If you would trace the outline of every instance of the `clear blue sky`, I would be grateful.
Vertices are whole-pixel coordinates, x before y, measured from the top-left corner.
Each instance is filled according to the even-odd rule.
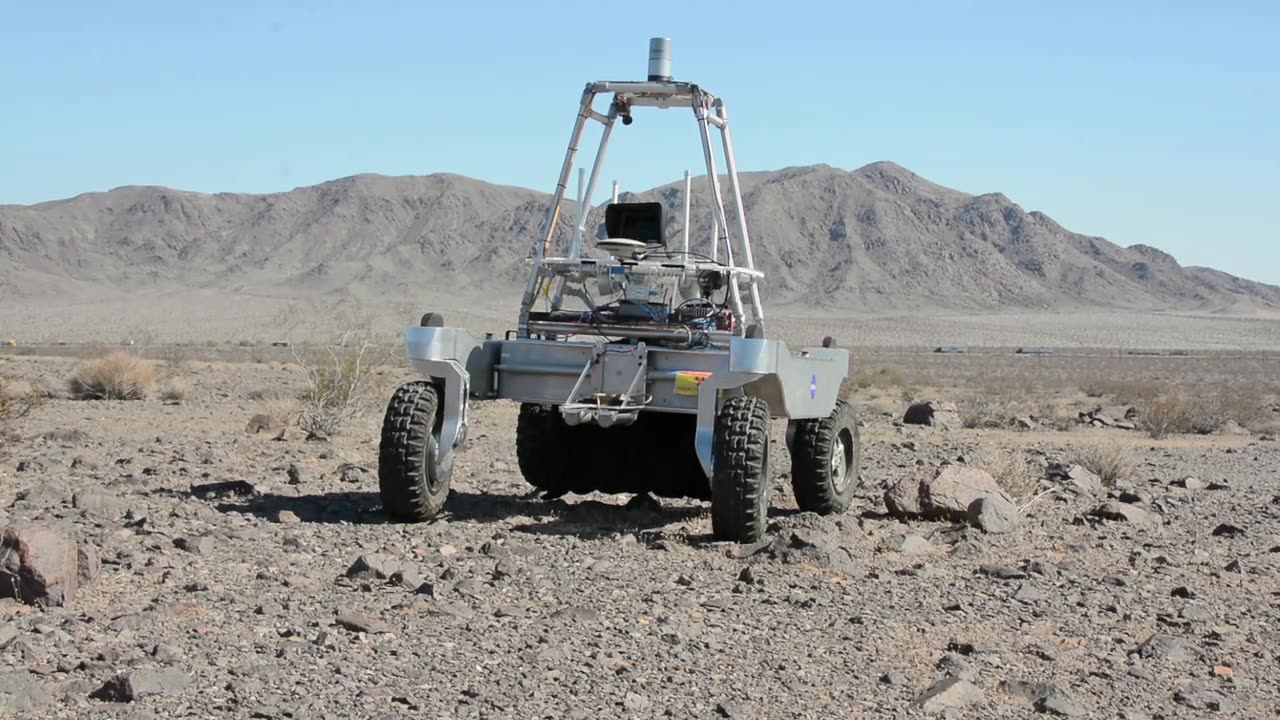
[[[1074,230],[1167,249],[1184,263],[1210,266],[1280,284],[1280,2],[1149,0],[881,2],[557,2],[402,1],[34,2],[0,1],[0,203],[29,203],[129,184],[157,184],[198,191],[277,191],[361,172],[420,174],[444,171],[550,191],[582,85],[592,79],[630,79],[644,75],[649,36],[672,37],[675,76],[704,83],[727,100],[743,170],[824,162],[845,169],[889,159],[939,183],[974,193],[999,191]],[[610,151],[606,177],[638,190],[675,179],[699,158],[690,120],[672,113],[643,115]],[[676,130],[675,155],[658,153],[663,132]]]

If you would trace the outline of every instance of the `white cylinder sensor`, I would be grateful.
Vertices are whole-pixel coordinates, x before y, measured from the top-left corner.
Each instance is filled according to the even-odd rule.
[[[649,47],[648,80],[663,82],[671,80],[671,38],[651,38]]]

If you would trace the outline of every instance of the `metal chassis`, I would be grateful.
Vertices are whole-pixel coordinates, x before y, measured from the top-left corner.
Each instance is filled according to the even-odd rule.
[[[793,352],[783,341],[763,338],[764,316],[757,282],[764,276],[754,266],[726,110],[722,101],[696,84],[666,81],[589,83],[585,88],[551,205],[529,259],[533,267],[523,295],[515,337],[479,337],[461,328],[411,326],[405,330],[406,353],[413,368],[439,386],[442,399],[437,466],[449,474],[456,452],[465,446],[470,400],[501,399],[559,405],[567,421],[626,424],[639,411],[696,414],[695,447],[703,473],[713,478],[713,440],[716,414],[725,398],[745,394],[764,398],[773,417],[789,418],[788,440],[796,420],[825,417],[833,412],[850,363],[847,350],[809,346]],[[711,262],[691,261],[687,252],[680,263],[602,261],[581,257],[586,218],[615,121],[638,107],[691,107],[699,127],[713,212],[713,246]],[[645,344],[671,331],[640,325],[615,334],[632,338],[630,344],[606,344],[588,330],[529,318],[536,301],[543,296],[556,310],[573,283],[584,283],[613,268],[628,273],[677,275],[682,281],[710,268],[725,274],[729,304],[736,320],[734,332],[717,332],[706,347],[684,350]],[[566,256],[551,255],[569,178],[587,120],[599,121],[605,127],[584,193],[580,187],[577,216]],[[736,234],[728,219],[712,141],[711,128],[719,129],[731,196],[736,213]],[[696,390],[677,391],[681,375],[697,374]],[[613,93],[607,114],[592,108],[597,95]],[[686,172],[686,217],[691,183]],[[749,306],[743,306],[742,286],[748,291]],[[595,395],[595,403],[581,402],[582,397]],[[621,402],[600,402],[602,395]]]

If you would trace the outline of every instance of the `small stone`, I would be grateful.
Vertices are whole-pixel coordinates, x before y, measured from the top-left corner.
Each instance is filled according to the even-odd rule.
[[[399,563],[384,555],[376,553],[359,556],[347,570],[344,575],[349,579],[371,580],[388,580],[392,575],[401,570]]]
[[[551,618],[559,620],[564,620],[581,623],[594,623],[599,621],[600,617],[598,612],[591,609],[578,606],[566,606],[555,611],[551,614]]]
[[[390,626],[381,620],[357,613],[339,613],[335,619],[335,623],[352,632],[371,634],[383,634],[392,632]]]
[[[12,597],[24,603],[43,607],[62,606],[71,599],[80,585],[79,550],[74,538],[52,528],[26,522],[12,524],[0,533],[0,598]]]
[[[158,661],[165,664],[172,664],[180,662],[185,658],[179,649],[165,643],[158,643],[150,649],[150,655]]]
[[[624,697],[623,702],[623,707],[628,710],[634,712],[639,712],[644,710],[649,707],[650,703],[647,697],[629,691]]]
[[[88,489],[76,492],[73,496],[72,503],[73,507],[104,518],[117,518],[123,513],[123,501],[115,495],[103,490]]]
[[[421,587],[424,583],[423,579],[416,569],[412,568],[402,568],[392,573],[388,578],[389,582],[393,584],[398,585],[407,590],[414,591]]]
[[[1137,648],[1137,654],[1144,659],[1161,658],[1178,661],[1191,659],[1195,657],[1195,651],[1185,639],[1162,633],[1156,633],[1151,636]]]
[[[366,483],[371,477],[371,473],[368,468],[352,463],[344,463],[338,467],[337,472],[341,481],[346,483],[359,484]]]
[[[755,574],[750,566],[747,566],[742,569],[738,575],[737,580],[747,584],[754,584],[756,580]]]
[[[1211,534],[1216,537],[1236,538],[1245,536],[1246,532],[1243,528],[1227,523],[1223,523],[1214,528]]]
[[[913,519],[919,517],[923,511],[920,498],[921,494],[921,482],[916,478],[908,477],[900,480],[884,493],[884,501],[890,514],[901,519]]]
[[[301,520],[297,514],[290,510],[279,510],[273,515],[272,520],[277,523],[282,524],[296,524],[301,522]]]
[[[120,674],[113,677],[90,696],[94,698],[112,702],[132,702],[147,696],[170,695],[180,692],[190,684],[190,676],[184,671],[177,669],[142,669]]]
[[[1207,484],[1200,480],[1194,477],[1189,476],[1174,482],[1174,485],[1190,491],[1195,491],[1202,490],[1207,488]]]
[[[1131,504],[1122,502],[1108,502],[1095,509],[1091,514],[1104,520],[1126,522],[1143,526],[1158,526],[1162,524],[1160,516]]]
[[[1034,702],[1034,707],[1038,712],[1065,717],[1080,717],[1085,715],[1087,710],[1058,688],[1051,687],[1048,692]]]
[[[918,535],[897,535],[887,539],[884,546],[893,551],[911,555],[926,554],[932,552],[934,548],[928,540]]]
[[[984,698],[983,690],[969,681],[954,677],[946,677],[928,688],[914,703],[925,712],[931,714],[941,714],[949,710],[959,710],[980,703]]]
[[[980,574],[999,579],[1006,580],[1015,580],[1026,579],[1030,575],[1026,572],[1006,565],[992,564],[984,564],[979,566],[978,571]]]
[[[40,715],[32,712],[51,704],[55,698],[40,684],[32,679],[25,673],[0,673],[0,715],[8,716],[8,713],[15,713],[14,717],[39,717]]]
[[[291,463],[288,467],[286,473],[289,484],[297,485],[306,482],[307,476],[305,468],[295,463]]]
[[[903,686],[908,684],[909,680],[904,674],[896,671],[889,671],[880,676],[879,681],[883,684],[894,686]]]
[[[200,555],[206,555],[213,551],[216,546],[216,542],[212,536],[205,535],[194,537],[179,537],[174,540],[175,547],[193,554]]]
[[[945,655],[940,659],[936,665],[937,669],[941,670],[948,676],[955,677],[972,682],[976,682],[977,678],[977,674],[971,665],[962,655],[952,652]]]
[[[675,580],[676,584],[686,587],[692,587],[695,583],[694,579],[687,575],[682,574]]]
[[[1024,604],[1034,604],[1044,599],[1044,594],[1039,590],[1029,583],[1023,582],[1013,597],[1015,600]]]

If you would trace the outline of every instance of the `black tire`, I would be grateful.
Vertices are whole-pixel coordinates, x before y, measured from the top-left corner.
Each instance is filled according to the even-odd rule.
[[[379,487],[384,510],[392,519],[405,522],[421,522],[433,518],[443,507],[449,493],[449,473],[439,468],[438,435],[440,430],[439,391],[428,381],[416,381],[400,385],[389,402],[384,419],[379,454]]]
[[[832,414],[825,418],[798,421],[795,428],[792,452],[792,486],[799,510],[826,515],[844,512],[861,486],[860,467],[860,443],[856,412],[852,406],[843,400],[838,400]]]
[[[758,542],[765,534],[769,499],[769,431],[770,415],[767,403],[758,397],[740,396],[726,400],[716,417],[713,451],[713,474],[711,494],[713,536],[717,539],[743,543]]]
[[[530,485],[550,496],[559,496],[568,491],[565,479],[567,444],[565,440],[569,428],[563,421],[556,406],[533,403],[522,403],[517,421],[516,436],[517,461],[521,474]]]

